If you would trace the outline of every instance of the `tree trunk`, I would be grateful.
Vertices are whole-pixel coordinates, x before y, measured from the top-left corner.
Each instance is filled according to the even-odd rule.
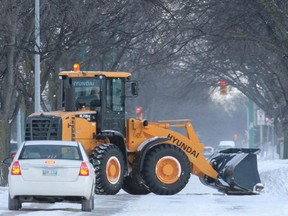
[[[7,59],[7,73],[4,77],[5,87],[5,95],[3,99],[3,106],[1,107],[0,122],[0,162],[4,159],[9,156],[10,148],[11,125],[12,117],[13,119],[12,113],[16,106],[17,99],[15,99],[16,94],[15,93],[15,75],[16,77],[15,69],[17,64],[15,61],[15,57],[17,53],[16,50],[17,21],[17,17],[11,13],[7,18],[9,25],[9,33],[7,37],[7,41],[9,45],[4,51]],[[7,167],[1,163],[0,172],[0,185],[4,187],[7,183]],[[17,8],[12,12],[18,13],[19,8]]]
[[[283,135],[284,139],[283,154],[283,159],[288,159],[288,122],[286,122],[282,124]]]
[[[7,157],[9,156],[10,137],[10,124],[4,121],[3,120],[2,116],[0,114],[0,138],[1,136],[0,143],[0,157],[1,161]],[[8,166],[2,163],[0,163],[0,186],[7,186],[7,182]]]

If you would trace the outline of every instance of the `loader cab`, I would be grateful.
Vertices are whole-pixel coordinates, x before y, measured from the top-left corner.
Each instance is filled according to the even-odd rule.
[[[126,72],[95,72],[62,72],[59,74],[62,81],[62,105],[65,111],[79,113],[89,111],[95,112],[95,119],[97,126],[97,134],[105,130],[114,130],[119,132],[125,136],[125,101],[127,89],[127,84],[130,88],[131,94],[135,96],[137,93],[137,83],[129,81],[131,74]]]

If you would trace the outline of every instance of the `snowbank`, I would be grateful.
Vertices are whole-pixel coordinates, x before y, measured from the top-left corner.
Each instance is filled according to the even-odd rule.
[[[265,189],[264,188],[263,194],[281,195],[284,194],[288,195],[288,181],[287,183],[288,175],[288,160],[261,160],[261,158],[258,162],[258,168],[260,175],[261,180],[264,185]]]

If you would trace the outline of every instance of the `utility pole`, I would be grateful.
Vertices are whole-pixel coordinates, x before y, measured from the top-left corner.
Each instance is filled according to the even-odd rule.
[[[81,67],[82,71],[85,71],[86,70],[85,63],[85,58],[86,46],[84,42],[83,44],[83,40],[80,41],[81,49]]]
[[[22,142],[22,112],[20,107],[17,115],[17,142],[18,148]]]
[[[35,64],[34,68],[35,76],[35,82],[34,101],[34,110],[35,112],[39,112],[41,111],[40,104],[40,72],[41,74],[40,67],[40,18],[39,1],[41,0],[35,0],[35,45],[34,49],[35,53]]]
[[[249,99],[247,109],[247,118],[248,116],[247,120],[248,120],[247,122],[249,138],[249,148],[254,148],[254,106],[253,101]]]
[[[257,111],[257,125],[259,126],[260,130],[260,141],[259,145],[261,145],[263,150],[263,151],[261,152],[266,153],[267,149],[265,148],[267,147],[265,143],[264,144],[263,133],[263,125],[267,124],[265,122],[265,112],[263,110],[259,109]]]

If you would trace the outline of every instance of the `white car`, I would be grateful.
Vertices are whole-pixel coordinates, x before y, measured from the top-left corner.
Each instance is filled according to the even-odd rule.
[[[205,158],[209,158],[210,156],[214,154],[214,148],[211,146],[204,146],[203,153],[203,154]]]
[[[220,141],[218,147],[218,149],[219,151],[231,148],[235,148],[235,146],[236,146],[234,141],[229,140],[227,141]]]
[[[49,203],[60,202],[69,202],[82,204],[82,211],[91,211],[94,207],[95,172],[93,166],[89,161],[89,159],[84,149],[80,143],[69,141],[53,141],[48,140],[44,141],[26,141],[22,143],[14,158],[6,158],[3,162],[10,165],[9,169],[8,182],[9,187],[8,204],[9,210],[19,210],[24,202],[45,202]]]

